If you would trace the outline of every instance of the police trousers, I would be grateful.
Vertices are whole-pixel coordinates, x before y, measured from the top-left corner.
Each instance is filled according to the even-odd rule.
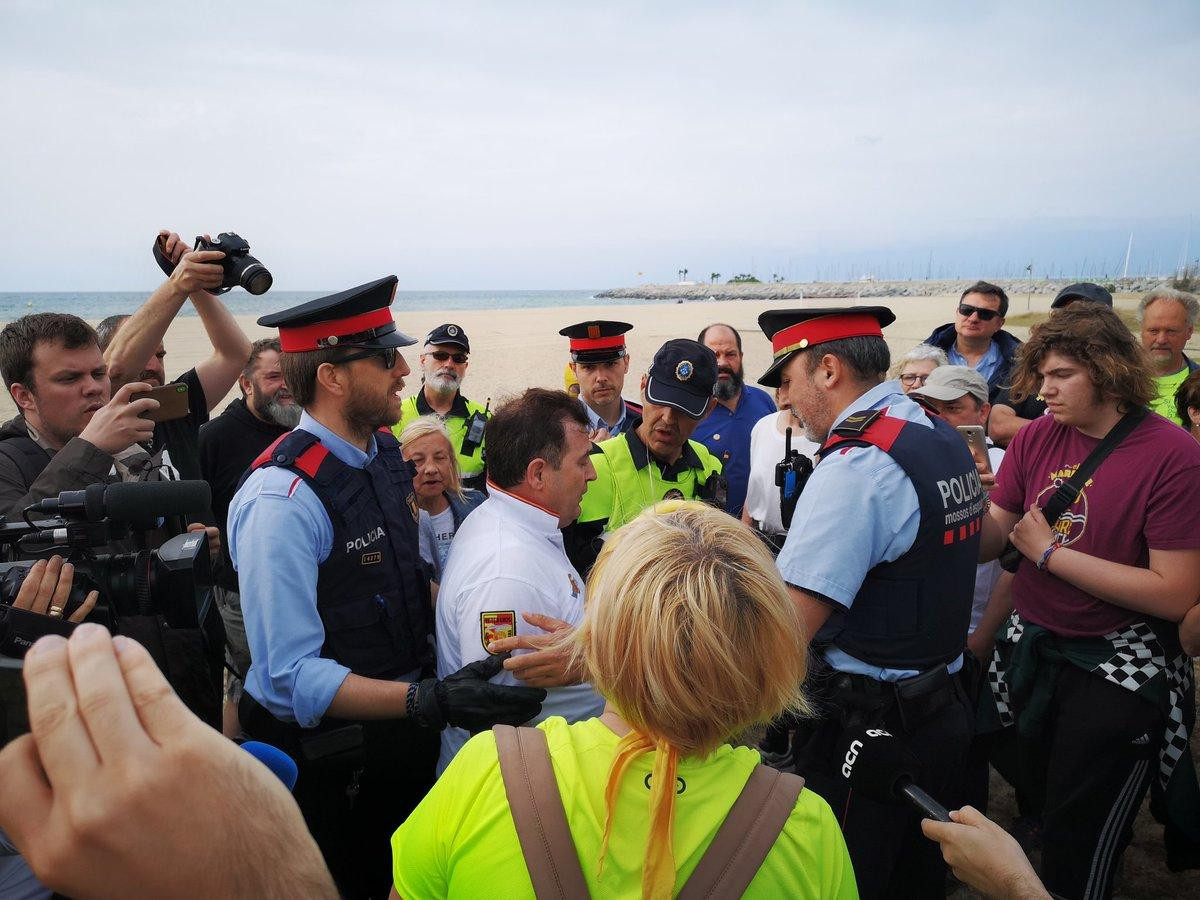
[[[923,765],[917,784],[944,805],[952,804],[962,791],[961,776],[973,732],[973,709],[957,677],[942,678],[927,695],[901,700],[892,686],[862,677],[830,672],[818,689],[810,690],[818,707],[819,718],[800,722],[794,745],[795,772],[806,779],[806,786],[827,800],[842,827],[862,898],[943,898],[946,868],[937,844],[924,837],[920,830],[920,815],[909,805],[883,803],[851,792],[840,771],[845,751],[844,732],[857,727],[883,727],[912,751]]]
[[[404,719],[366,722],[323,721],[320,730],[303,729],[276,719],[246,693],[238,709],[244,729],[253,739],[271,743],[293,756],[300,771],[293,795],[343,897],[352,898],[387,898],[392,882],[390,838],[434,784],[440,734]]]

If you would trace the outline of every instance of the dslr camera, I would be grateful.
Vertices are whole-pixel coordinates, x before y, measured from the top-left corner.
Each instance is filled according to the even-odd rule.
[[[0,524],[0,593],[0,656],[21,658],[37,639],[47,634],[69,635],[76,625],[67,621],[93,589],[99,592],[99,600],[87,620],[105,625],[110,631],[120,632],[122,616],[162,616],[171,628],[198,628],[205,615],[213,580],[207,538],[204,532],[181,532],[156,548],[111,553],[113,543],[145,547],[147,534],[175,516],[204,512],[211,502],[211,490],[205,481],[173,482],[141,482],[91,486],[84,491],[68,491],[25,509],[23,522]],[[75,567],[73,587],[60,619],[12,606],[34,562],[58,553]]]
[[[220,251],[226,255],[218,262],[222,267],[224,275],[221,287],[212,292],[221,294],[239,285],[253,295],[261,295],[270,289],[274,278],[261,262],[249,253],[250,245],[244,238],[233,232],[222,232],[213,240],[205,240],[203,236],[197,236],[193,250]],[[174,271],[175,266],[163,253],[164,238],[159,236],[153,247],[154,256],[159,265],[168,276]]]

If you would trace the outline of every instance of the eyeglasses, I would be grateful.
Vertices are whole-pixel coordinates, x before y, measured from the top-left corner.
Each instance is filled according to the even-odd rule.
[[[468,362],[468,354],[462,352],[452,353],[445,351],[431,351],[427,354],[435,360],[439,362],[445,362],[452,358],[455,363],[461,365]]]
[[[924,385],[928,377],[928,374],[913,374],[903,374],[899,376],[899,380],[906,386]]]
[[[977,314],[980,322],[987,322],[999,316],[999,311],[981,308],[964,303],[959,303],[957,310],[958,314],[968,319],[973,314]]]
[[[393,347],[385,348],[372,348],[341,358],[334,363],[340,365],[359,360],[375,357],[380,357],[386,370],[394,368],[398,355],[398,349]]]

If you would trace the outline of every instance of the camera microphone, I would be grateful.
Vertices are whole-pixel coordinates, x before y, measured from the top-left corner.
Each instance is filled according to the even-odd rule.
[[[203,514],[211,508],[211,489],[207,481],[184,481],[136,482],[91,485],[83,490],[61,492],[57,497],[42,500],[30,507],[34,512],[93,522],[109,519],[131,523],[141,528],[154,528],[159,518],[177,515]]]
[[[844,735],[842,761],[840,771],[852,789],[877,802],[892,804],[910,803],[924,817],[943,822],[951,822],[947,809],[914,783],[922,767],[915,755],[889,732],[880,728],[850,730]]]
[[[247,741],[241,744],[241,748],[263,764],[287,787],[289,791],[293,790],[298,778],[298,766],[292,757],[283,751],[272,745],[255,741]]]

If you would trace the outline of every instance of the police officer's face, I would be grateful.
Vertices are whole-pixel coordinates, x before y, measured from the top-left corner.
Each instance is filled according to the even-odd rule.
[[[450,393],[459,389],[465,376],[469,364],[468,355],[462,347],[452,344],[443,345],[427,345],[420,358],[426,384],[440,393]],[[456,358],[463,361],[457,363]]]
[[[382,356],[371,356],[346,363],[352,377],[350,393],[346,400],[344,416],[354,427],[368,433],[380,427],[393,425],[400,420],[402,414],[400,392],[404,385],[404,377],[411,371],[402,354],[397,350],[394,367],[386,369]]]
[[[597,363],[570,363],[579,383],[580,394],[587,403],[594,408],[606,406],[619,398],[623,388],[625,376],[629,367],[628,356],[615,360]]]
[[[819,366],[814,372],[808,373],[804,357],[806,353],[795,353],[785,366],[781,374],[781,383],[785,385],[794,415],[804,423],[805,434],[808,439],[818,443],[824,443],[832,426],[834,414],[828,394],[817,385],[817,378],[821,376],[822,370]]]
[[[673,407],[646,402],[643,398],[643,421],[638,434],[655,457],[669,463],[673,462],[679,457],[686,442],[691,436],[698,424],[699,420],[693,419]]]
[[[559,526],[565,526],[578,519],[581,509],[581,500],[589,482],[597,478],[590,454],[592,444],[587,429],[567,420],[564,424],[566,435],[565,447],[558,467],[554,468],[547,464],[543,472],[546,488],[547,506],[559,514]]]

